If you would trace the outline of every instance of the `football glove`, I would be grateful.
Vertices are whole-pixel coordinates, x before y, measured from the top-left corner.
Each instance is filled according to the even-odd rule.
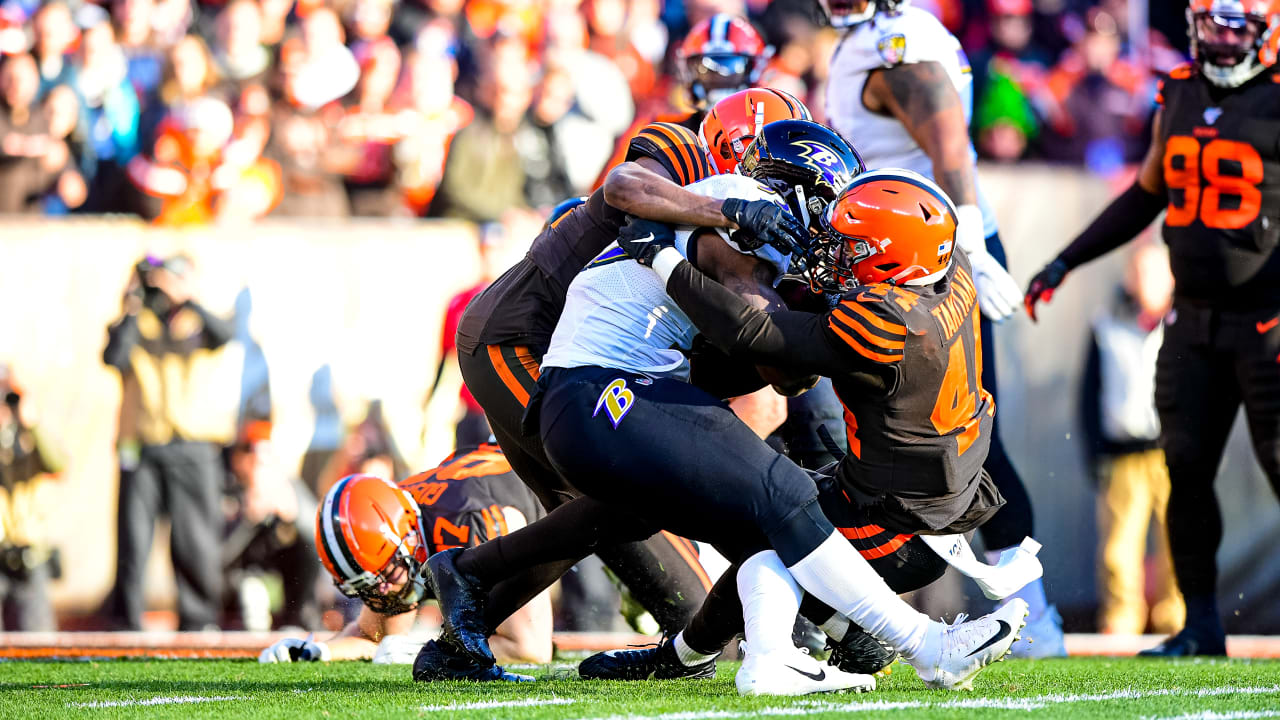
[[[378,645],[372,660],[373,664],[412,664],[424,645],[423,641],[406,635],[398,634],[392,634],[384,637]]]
[[[632,217],[619,231],[618,244],[626,255],[643,265],[651,267],[655,256],[664,248],[675,246],[675,232],[669,225],[655,221]]]
[[[308,639],[286,638],[278,641],[261,652],[259,656],[259,663],[283,663],[313,661],[329,661],[331,656],[330,650],[327,644]]]
[[[1054,292],[1064,279],[1069,270],[1066,262],[1060,259],[1055,259],[1036,274],[1030,282],[1024,300],[1026,311],[1033,321],[1037,320],[1035,306],[1037,302],[1048,302],[1052,299]]]
[[[991,254],[987,251],[981,210],[975,205],[964,205],[957,208],[958,221],[955,241],[967,254],[971,264],[978,297],[979,307],[984,316],[994,322],[1000,322],[1014,314],[1022,298],[1018,284]]]
[[[722,203],[721,212],[725,217],[735,223],[750,239],[754,239],[756,244],[752,246],[744,242],[741,234],[735,234],[735,239],[744,250],[752,250],[764,244],[768,244],[785,253],[792,253],[809,245],[810,235],[806,227],[785,209],[767,200],[757,200],[749,201],[738,198],[729,198]]]

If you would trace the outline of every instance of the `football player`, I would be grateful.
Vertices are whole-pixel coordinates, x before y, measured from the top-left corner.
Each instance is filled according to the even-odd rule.
[[[933,622],[901,601],[821,512],[813,479],[762,442],[711,394],[688,382],[690,365],[678,349],[689,347],[696,332],[688,317],[674,306],[658,277],[627,261],[628,256],[653,260],[642,248],[662,242],[660,237],[632,223],[619,237],[620,248],[606,251],[573,281],[565,313],[544,360],[538,395],[532,408],[549,458],[585,495],[523,530],[521,541],[554,524],[558,514],[581,512],[580,523],[590,523],[602,513],[611,527],[640,534],[655,526],[714,544],[766,591],[772,609],[748,608],[749,617],[788,617],[784,642],[772,631],[754,635],[748,622],[748,643],[755,657],[740,670],[736,683],[742,693],[785,694],[874,687],[874,678],[823,667],[791,645],[789,626],[799,604],[797,584],[912,660],[922,678],[935,687],[963,687],[985,665],[1006,653],[1023,624],[1026,604],[1016,600],[995,616],[953,626]],[[754,258],[714,234],[684,232],[657,264],[684,264],[688,256],[751,299],[736,298],[748,308],[779,309],[782,303],[769,289],[788,259],[768,251]],[[475,621],[485,584],[497,576],[469,560],[469,551],[441,553],[427,563],[449,632],[480,665],[494,662],[485,647],[484,624]],[[863,169],[856,155],[836,133],[806,121],[783,121],[781,135],[806,135],[795,155],[805,159],[797,171],[851,177]],[[714,657],[675,641],[682,661],[714,673]],[[547,536],[541,550],[551,557],[578,551]],[[956,521],[950,500],[928,517],[944,524]]]
[[[685,224],[738,229],[764,240],[778,242],[807,235],[807,230],[770,202],[710,199],[681,188],[715,172],[695,134],[682,126],[654,122],[631,139],[628,160],[611,171],[603,188],[550,224],[534,240],[527,255],[469,303],[460,319],[456,338],[460,371],[468,388],[483,409],[499,445],[519,477],[531,487],[548,510],[577,495],[546,458],[539,439],[521,432],[522,417],[539,375],[539,366],[564,305],[567,288],[580,269],[613,242],[627,214]],[[672,632],[684,626],[711,584],[689,542],[664,533],[643,542],[597,547],[599,556],[662,627]],[[511,585],[496,589],[489,608],[501,618],[522,605],[527,590]],[[542,580],[533,584],[540,589],[561,576],[573,563],[541,565]]]
[[[1274,101],[1280,76],[1275,64],[1280,43],[1280,0],[1192,0],[1188,12],[1194,64],[1175,69],[1160,88],[1151,144],[1134,185],[1119,196],[1031,282],[1024,302],[1034,320],[1036,302],[1049,300],[1068,272],[1128,242],[1167,209],[1163,230],[1175,279],[1173,311],[1168,316],[1157,366],[1155,397],[1171,484],[1167,521],[1174,571],[1188,610],[1184,629],[1143,655],[1225,655],[1225,637],[1215,597],[1217,570],[1215,555],[1222,536],[1222,522],[1213,483],[1235,415],[1243,402],[1255,452],[1274,489],[1280,492],[1280,280],[1280,221],[1280,154],[1275,141],[1280,125],[1280,109]]]
[[[322,661],[374,658],[378,662],[411,662],[424,646],[405,637],[415,623],[422,601],[431,598],[421,573],[427,556],[446,549],[472,546],[514,531],[544,515],[535,495],[514,475],[500,448],[490,443],[457,450],[436,469],[409,477],[397,485],[370,475],[351,475],[337,482],[326,495],[317,513],[316,545],[323,565],[343,594],[363,601],[359,617],[329,641],[283,639],[261,652],[260,662]],[[543,663],[551,660],[551,613],[548,595],[540,593],[498,626],[489,640],[496,654],[509,661]],[[423,679],[497,679],[499,671],[488,669],[484,677],[476,677],[472,663],[449,662],[454,651],[446,644],[430,641],[421,652],[433,660],[423,665],[433,674]]]
[[[935,181],[958,206],[957,242],[970,258],[982,313],[981,342],[987,354],[982,385],[995,396],[997,387],[992,325],[1014,314],[1021,294],[1016,283],[1004,268],[1004,254],[995,217],[978,184],[968,123],[972,110],[972,75],[961,45],[932,14],[900,0],[821,0],[833,26],[845,31],[830,62],[831,81],[827,83],[827,113],[833,128],[855,139],[869,168],[896,167],[911,169]],[[1034,532],[1033,513],[1029,496],[1001,441],[996,425],[986,466],[1008,504],[980,530],[990,561]],[[1019,645],[1014,654],[1026,657],[1064,655],[1060,615],[1046,601],[1042,580],[1037,580],[1015,595],[1027,600],[1033,612],[1026,632],[1036,643]]]
[[[966,254],[953,252],[958,213],[937,185],[910,170],[879,170],[859,175],[824,212],[825,233],[808,255],[809,276],[817,290],[840,299],[833,308],[821,313],[788,310],[764,313],[678,257],[673,237],[648,221],[635,225],[658,238],[636,249],[637,258],[663,276],[667,293],[712,343],[729,354],[773,366],[829,377],[844,408],[849,452],[835,470],[834,483],[821,504],[828,517],[844,521],[840,534],[854,543],[860,559],[885,557],[899,550],[917,534],[951,534],[974,530],[1001,508],[1000,494],[983,468],[995,407],[981,384],[982,354],[977,339],[977,293]],[[756,634],[790,630],[777,599],[768,597],[770,590],[746,581],[740,571],[737,584],[746,612],[748,654],[743,669],[750,667],[753,608],[758,614]],[[1001,646],[1000,659],[1014,641],[1003,634],[1006,627],[1020,628],[1026,612],[1026,602],[1015,598],[973,630],[973,635]],[[894,643],[891,628],[870,626],[852,617],[875,638],[898,649],[926,680],[936,680],[931,662]],[[950,685],[965,687],[981,665],[958,670]]]

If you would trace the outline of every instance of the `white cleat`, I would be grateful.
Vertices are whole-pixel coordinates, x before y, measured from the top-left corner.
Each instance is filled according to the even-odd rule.
[[[868,692],[875,689],[875,678],[871,675],[848,673],[814,659],[798,649],[765,654],[748,652],[736,676],[736,684],[740,695],[794,696],[820,693],[850,691],[857,692]]]
[[[1022,633],[1023,642],[1019,643],[1011,650],[1010,657],[1021,659],[1041,659],[1067,656],[1061,617],[1055,606],[1050,605],[1037,617],[1029,619]]]
[[[1029,608],[1024,600],[1015,598],[988,615],[965,623],[963,614],[951,625],[934,624],[929,631],[932,636],[926,641],[925,650],[918,656],[909,660],[927,686],[936,689],[959,690],[972,690],[972,680],[984,667],[1001,660],[1007,655],[1026,623]]]

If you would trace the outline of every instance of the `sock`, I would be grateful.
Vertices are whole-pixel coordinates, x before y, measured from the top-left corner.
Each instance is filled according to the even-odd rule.
[[[843,640],[851,624],[848,619],[837,613],[828,620],[819,626],[827,636],[834,641],[838,642]]]
[[[737,574],[738,591],[741,598],[748,651],[752,653],[768,653],[793,650],[792,629],[800,607],[801,595],[798,585],[774,551],[770,550],[755,554],[742,563]]]
[[[680,662],[684,665],[688,667],[700,665],[713,660],[718,657],[719,653],[706,654],[698,651],[689,646],[684,637],[684,633],[682,630],[675,638],[673,643],[676,655]]]
[[[743,611],[737,588],[737,566],[731,566],[718,579],[699,608],[679,635],[681,639],[691,651],[703,655],[717,654],[737,635],[743,631]]]
[[[1215,595],[1211,594],[1185,596],[1186,618],[1184,627],[1200,629],[1221,629],[1221,621]]]
[[[1013,598],[1020,598],[1027,602],[1029,613],[1028,620],[1034,620],[1040,618],[1047,609],[1048,605],[1043,583],[1043,578],[1038,578],[1012,594],[1007,598],[1001,601],[1001,606]],[[1004,549],[1000,550],[988,550],[984,552],[984,558],[987,564],[993,565],[997,564]]]
[[[908,661],[922,652],[931,622],[928,617],[912,608],[897,596],[859,553],[838,533],[832,533],[824,542],[789,568],[795,579],[803,588],[867,631],[870,635],[896,648]]]

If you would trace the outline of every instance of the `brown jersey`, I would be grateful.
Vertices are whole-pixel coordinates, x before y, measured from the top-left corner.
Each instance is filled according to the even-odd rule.
[[[534,240],[526,257],[506,272],[469,304],[458,326],[457,347],[470,354],[480,345],[510,344],[527,346],[539,355],[545,351],[563,308],[568,286],[579,271],[616,239],[620,228],[625,222],[625,213],[607,204],[602,190],[596,190],[586,203],[573,209],[545,228]],[[682,185],[689,185],[715,173],[694,132],[682,126],[659,122],[647,125],[631,139],[626,159],[652,158],[662,165],[670,179]]]
[[[502,508],[511,507],[521,512],[530,523],[543,516],[543,509],[533,492],[515,475],[498,445],[483,444],[477,447],[459,448],[435,469],[412,476],[400,482],[399,487],[409,493],[420,506],[430,554],[456,547],[472,546],[508,533],[509,528]]]
[[[1276,251],[1280,227],[1280,72],[1269,70],[1242,87],[1230,90],[1214,87],[1190,65],[1175,69],[1162,84],[1157,99],[1162,106],[1161,135],[1164,179],[1168,189],[1169,204],[1163,231],[1169,250],[1178,298],[1225,309],[1250,310],[1280,305],[1280,255]]]
[[[990,393],[981,386],[982,363],[976,290],[967,258],[958,252],[951,271],[936,285],[906,289],[882,283],[856,288],[825,316],[822,326],[829,344],[841,349],[853,366],[878,366],[888,371],[883,376],[891,379],[884,392],[871,394],[855,377],[832,377],[834,389],[844,408],[849,453],[836,474],[849,498],[861,506],[881,505],[899,529],[915,531],[970,530],[995,511],[987,501],[973,506],[990,441],[995,405]]]
[[[929,286],[904,288],[881,284],[855,288],[825,315],[787,310],[765,314],[723,286],[708,279],[687,263],[681,263],[668,279],[667,292],[705,336],[732,356],[795,372],[829,376],[844,408],[849,451],[836,472],[845,496],[860,507],[872,521],[897,533],[961,532],[976,528],[1004,503],[982,466],[988,453],[995,407],[991,395],[982,388],[977,302],[971,268],[963,252],[955,252],[953,266],[941,280]]]

